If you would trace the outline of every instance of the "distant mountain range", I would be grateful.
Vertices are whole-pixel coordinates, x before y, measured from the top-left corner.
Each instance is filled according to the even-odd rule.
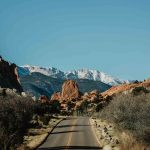
[[[29,93],[34,96],[38,97],[41,95],[47,95],[49,98],[54,92],[59,91],[61,91],[61,87],[64,81],[68,79],[75,80],[79,86],[79,90],[83,93],[85,92],[89,92],[96,89],[102,92],[106,91],[114,85],[125,83],[130,81],[124,81],[117,78],[115,78],[105,73],[95,70],[82,69],[78,70],[64,72],[55,68],[47,68],[35,66],[31,66],[27,65],[25,66],[18,66],[18,71],[20,78],[21,84],[25,92]]]
[[[34,72],[29,75],[26,75],[20,76],[21,85],[22,85],[24,91],[34,96],[39,97],[41,95],[45,95],[49,97],[55,92],[61,91],[62,84],[64,83],[65,79],[55,78],[48,76],[42,74],[37,72]],[[111,88],[111,86],[102,82],[98,81],[96,81],[85,79],[77,79],[74,81],[76,81],[79,87],[79,89],[82,93],[87,92],[88,92],[92,91],[96,89],[102,92],[103,92]]]
[[[9,88],[14,89],[14,88],[19,92],[25,91],[25,92],[30,94],[33,96],[39,97],[41,95],[45,95],[49,97],[55,92],[61,91],[62,84],[67,80],[69,79],[74,80],[76,81],[79,87],[80,92],[82,93],[86,92],[90,92],[94,90],[100,90],[98,91],[103,92],[115,85],[121,84],[129,81],[124,81],[113,77],[105,73],[95,70],[83,69],[71,71],[64,72],[55,68],[47,68],[35,66],[28,66],[30,65],[22,66],[18,66],[10,62],[6,61],[0,56],[0,87],[5,88]]]
[[[126,81],[116,78],[103,72],[101,72],[97,70],[83,69],[70,71],[64,72],[55,68],[52,67],[48,68],[41,67],[37,66],[32,66],[27,65],[19,67],[18,68],[18,69],[20,76],[27,75],[29,75],[34,72],[37,72],[50,77],[66,80],[67,79],[77,80],[78,79],[86,79],[94,81],[100,81],[107,84],[111,85],[111,86],[120,84],[125,83],[129,83],[128,79],[127,81]]]

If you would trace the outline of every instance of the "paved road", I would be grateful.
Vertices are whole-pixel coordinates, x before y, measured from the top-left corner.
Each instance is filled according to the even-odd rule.
[[[79,117],[75,118],[69,118],[61,122],[53,131],[49,136],[44,144],[39,147],[38,150],[71,150],[69,149],[76,150],[98,150],[100,149],[97,141],[95,136],[92,131],[92,129],[89,122],[89,118],[83,117]]]

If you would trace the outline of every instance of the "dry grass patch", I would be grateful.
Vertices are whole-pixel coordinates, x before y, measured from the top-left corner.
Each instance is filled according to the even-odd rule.
[[[121,141],[120,150],[150,150],[150,149],[149,145],[143,144],[143,143],[136,140],[133,136],[134,135],[129,134],[131,133],[126,133],[124,131],[121,135],[120,140],[121,138]]]
[[[27,141],[26,147],[28,147],[30,149],[34,149],[40,145],[38,144],[41,144],[45,139],[48,135],[48,133],[44,133],[44,134],[32,136],[30,136],[27,138],[28,142]]]
[[[35,129],[37,128],[32,128],[28,130],[28,132],[26,136],[24,136],[24,144],[22,146],[22,150],[26,150],[26,149],[30,150],[28,149],[32,150],[38,147],[47,137],[52,130],[55,125],[59,123],[62,119],[60,118],[54,118],[50,120],[48,124],[49,125],[42,125],[41,128]]]
[[[106,107],[100,112],[99,117],[115,124],[120,132],[124,131],[128,131],[126,132],[131,134],[126,137],[128,137],[127,139],[123,138],[124,143],[124,147],[129,146],[125,149],[135,150],[133,149],[138,150],[138,146],[141,150],[143,149],[143,145],[147,145],[150,144],[150,94],[149,93],[145,94],[137,94],[139,95],[131,94],[120,94],[114,97],[113,99],[107,107]]]

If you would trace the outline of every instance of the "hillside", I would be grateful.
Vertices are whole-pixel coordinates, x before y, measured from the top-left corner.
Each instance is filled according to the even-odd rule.
[[[127,93],[128,91],[128,93],[132,92],[133,89],[138,87],[142,87],[149,88],[150,86],[150,80],[149,79],[142,82],[136,82],[128,84],[124,84],[116,86],[111,87],[111,88],[101,94],[104,96],[109,95],[110,96],[114,94],[122,93],[123,92]]]

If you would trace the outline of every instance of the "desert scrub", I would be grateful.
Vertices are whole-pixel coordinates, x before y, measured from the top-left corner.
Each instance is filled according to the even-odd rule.
[[[15,95],[8,95],[6,96],[0,96],[0,149],[4,150],[13,149],[11,150],[16,149],[17,145],[21,143],[22,143],[24,134],[29,125],[29,123],[32,118],[33,113],[32,109],[33,107],[33,103],[34,103],[32,99],[28,97],[23,97]]]
[[[147,94],[142,94],[138,95],[130,94],[124,95],[126,94],[122,94],[115,96],[108,106],[106,107],[100,112],[99,117],[107,120],[116,124],[120,129],[127,130],[131,133],[137,138],[135,139],[141,140],[146,143],[150,143],[150,95],[149,93]]]

